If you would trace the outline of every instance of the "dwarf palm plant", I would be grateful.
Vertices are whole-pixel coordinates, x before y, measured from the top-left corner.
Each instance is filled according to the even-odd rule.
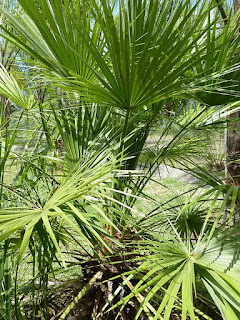
[[[23,162],[19,177],[24,173],[22,192],[29,186],[26,199],[29,204],[24,207],[1,208],[0,215],[1,240],[21,239],[18,247],[13,247],[17,264],[30,253],[35,261],[43,251],[46,268],[39,262],[37,270],[56,272],[54,262],[66,265],[66,259],[61,249],[65,243],[63,234],[83,243],[84,249],[91,261],[85,261],[83,251],[77,257],[84,271],[85,285],[68,308],[52,317],[64,319],[84,296],[86,289],[95,298],[84,318],[103,319],[108,317],[127,319],[173,319],[179,317],[195,319],[207,317],[196,305],[199,283],[205,286],[215,313],[218,308],[223,318],[237,319],[240,311],[238,282],[235,278],[239,271],[238,245],[230,232],[223,237],[218,229],[221,224],[221,216],[227,201],[232,200],[231,215],[238,195],[237,187],[228,187],[220,180],[199,169],[199,164],[191,161],[190,170],[211,186],[176,212],[168,208],[172,215],[160,209],[162,204],[155,200],[156,209],[152,212],[145,212],[143,217],[138,215],[135,204],[143,199],[151,200],[144,192],[144,188],[153,175],[160,163],[169,160],[174,161],[189,150],[189,144],[180,143],[193,127],[210,127],[214,121],[211,116],[216,114],[213,109],[200,108],[193,117],[179,121],[177,133],[169,140],[168,133],[175,121],[172,117],[168,119],[159,140],[159,147],[155,159],[146,163],[141,169],[139,159],[154,120],[164,108],[166,98],[195,96],[200,92],[208,90],[218,91],[223,75],[233,70],[222,65],[214,72],[206,65],[207,73],[199,72],[199,65],[210,59],[212,52],[211,47],[218,39],[220,54],[226,40],[231,43],[231,35],[214,34],[216,38],[207,36],[216,25],[216,20],[206,23],[213,6],[199,1],[193,6],[190,1],[170,2],[166,0],[130,1],[113,3],[109,1],[48,1],[18,0],[25,12],[19,16],[3,11],[13,31],[2,26],[2,35],[30,55],[42,73],[39,83],[44,81],[51,88],[46,91],[46,99],[32,102],[11,75],[2,68],[1,93],[27,111],[26,116],[34,119],[38,129],[32,131],[32,140],[36,142],[33,153],[28,151],[18,156]],[[200,228],[190,227],[187,210],[210,196]],[[22,292],[16,285],[15,298],[16,319],[24,317],[17,296]],[[39,311],[46,320],[51,317],[47,305],[39,301]],[[38,184],[48,192],[36,192],[36,197],[31,197]],[[178,221],[183,218],[185,226],[179,234]],[[9,297],[6,289],[3,295],[9,310]],[[222,193],[224,198],[217,211],[215,209]],[[28,290],[25,297],[29,302],[31,294]],[[36,309],[31,314],[38,318]],[[33,305],[38,303],[33,298]]]

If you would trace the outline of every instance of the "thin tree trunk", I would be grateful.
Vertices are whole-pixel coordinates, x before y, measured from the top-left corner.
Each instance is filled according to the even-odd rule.
[[[226,131],[226,171],[225,169],[226,180],[227,184],[231,185],[238,186],[240,185],[240,165],[239,161],[240,157],[240,112],[237,112],[232,114],[227,118],[232,121],[228,124]]]
[[[0,48],[0,57],[1,63],[8,72],[10,73],[11,68],[12,66],[12,62],[16,57],[20,50],[13,47],[7,55],[7,53],[6,48],[7,50],[7,43],[9,42],[6,42],[4,48],[2,45]],[[4,126],[7,130],[10,122],[11,111],[11,107],[10,103],[8,99],[2,95],[0,95],[0,102],[4,117]]]
[[[7,98],[1,95],[0,96],[0,100],[1,108],[3,108],[3,118],[4,124],[3,124],[5,129],[7,130],[9,126],[10,118],[11,109],[10,104]]]
[[[240,186],[240,162],[239,164],[240,156],[240,112],[236,112],[227,117],[232,121],[227,124],[226,133],[226,160],[225,173],[226,183],[229,185]],[[240,204],[237,202],[235,209],[235,215],[233,221],[234,224],[239,223],[240,219]],[[235,14],[240,7],[240,0],[234,0],[234,8]],[[228,210],[226,210],[226,218],[228,218]],[[239,22],[239,17],[238,20]]]
[[[229,123],[227,125],[225,132],[225,151],[226,159],[225,172],[226,184],[234,186],[240,186],[240,162],[239,164],[240,156],[240,112],[236,112],[228,116]],[[224,9],[222,5],[222,0],[215,0],[219,11],[223,20],[223,21],[226,26],[228,18]],[[240,204],[237,202],[235,209],[236,213],[233,222],[238,224],[240,220],[240,214],[239,216],[240,208]],[[234,10],[235,14],[239,10],[240,6],[240,0],[233,0]],[[231,200],[230,200],[225,211],[225,218],[229,220],[229,209]],[[240,21],[238,17],[238,24]]]
[[[227,22],[228,18],[222,4],[222,0],[215,0],[217,4],[217,6],[222,18],[225,25],[227,25]],[[237,1],[239,0],[234,0]]]
[[[226,167],[225,174],[227,181],[229,185],[239,186],[240,184],[240,166],[239,162],[240,156],[240,112],[237,112],[232,114],[227,118],[232,121],[227,125],[226,134]],[[235,13],[237,12],[240,6],[240,0],[234,0],[234,9]]]
[[[240,1],[238,0],[234,0],[234,9],[235,13],[239,10],[240,6]]]

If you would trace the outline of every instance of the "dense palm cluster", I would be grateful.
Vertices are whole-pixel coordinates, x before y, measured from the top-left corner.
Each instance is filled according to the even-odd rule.
[[[129,0],[125,1],[95,0],[20,0],[1,3],[1,43],[0,96],[1,100],[0,183],[0,320],[52,319],[113,320],[157,319],[168,320],[182,319],[239,320],[240,316],[239,186],[236,179],[229,183],[219,171],[224,167],[224,160],[217,162],[211,146],[211,139],[217,139],[231,120],[228,115],[239,111],[240,50],[239,23],[238,15],[230,13],[227,21],[222,19],[215,1],[166,0]],[[173,194],[165,201],[159,176],[165,165],[187,172],[197,180],[182,194]],[[159,191],[154,195],[147,193],[151,185],[160,185]],[[151,138],[154,131],[157,136],[155,140]],[[238,166],[238,158],[233,161]]]

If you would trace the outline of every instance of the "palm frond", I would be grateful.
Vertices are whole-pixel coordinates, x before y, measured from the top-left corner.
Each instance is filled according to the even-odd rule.
[[[196,280],[199,276],[216,303],[223,315],[227,312],[221,307],[225,304],[225,309],[236,316],[240,309],[239,298],[239,285],[236,279],[236,274],[239,269],[239,259],[238,261],[239,250],[237,246],[233,246],[232,240],[226,236],[222,237],[221,235],[208,241],[207,238],[203,239],[197,244],[193,242],[190,247],[168,233],[168,240],[164,236],[156,235],[157,240],[150,240],[140,241],[137,248],[133,251],[135,255],[141,255],[141,265],[135,270],[125,273],[134,277],[141,278],[137,283],[130,294],[115,305],[112,308],[125,303],[130,299],[138,294],[143,294],[145,298],[139,308],[136,318],[137,320],[146,305],[149,301],[154,307],[154,295],[161,295],[161,301],[160,305],[155,306],[157,312],[153,315],[153,319],[170,319],[174,309],[181,303],[182,315],[182,319],[193,319],[197,316],[198,312],[193,303],[196,292]]]

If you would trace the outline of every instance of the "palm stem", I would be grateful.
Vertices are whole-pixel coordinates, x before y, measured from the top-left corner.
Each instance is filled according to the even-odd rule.
[[[125,119],[124,121],[124,125],[122,135],[121,151],[122,150],[124,149],[124,139],[126,138],[127,134],[128,122],[130,117],[131,109],[128,107],[126,111]]]

